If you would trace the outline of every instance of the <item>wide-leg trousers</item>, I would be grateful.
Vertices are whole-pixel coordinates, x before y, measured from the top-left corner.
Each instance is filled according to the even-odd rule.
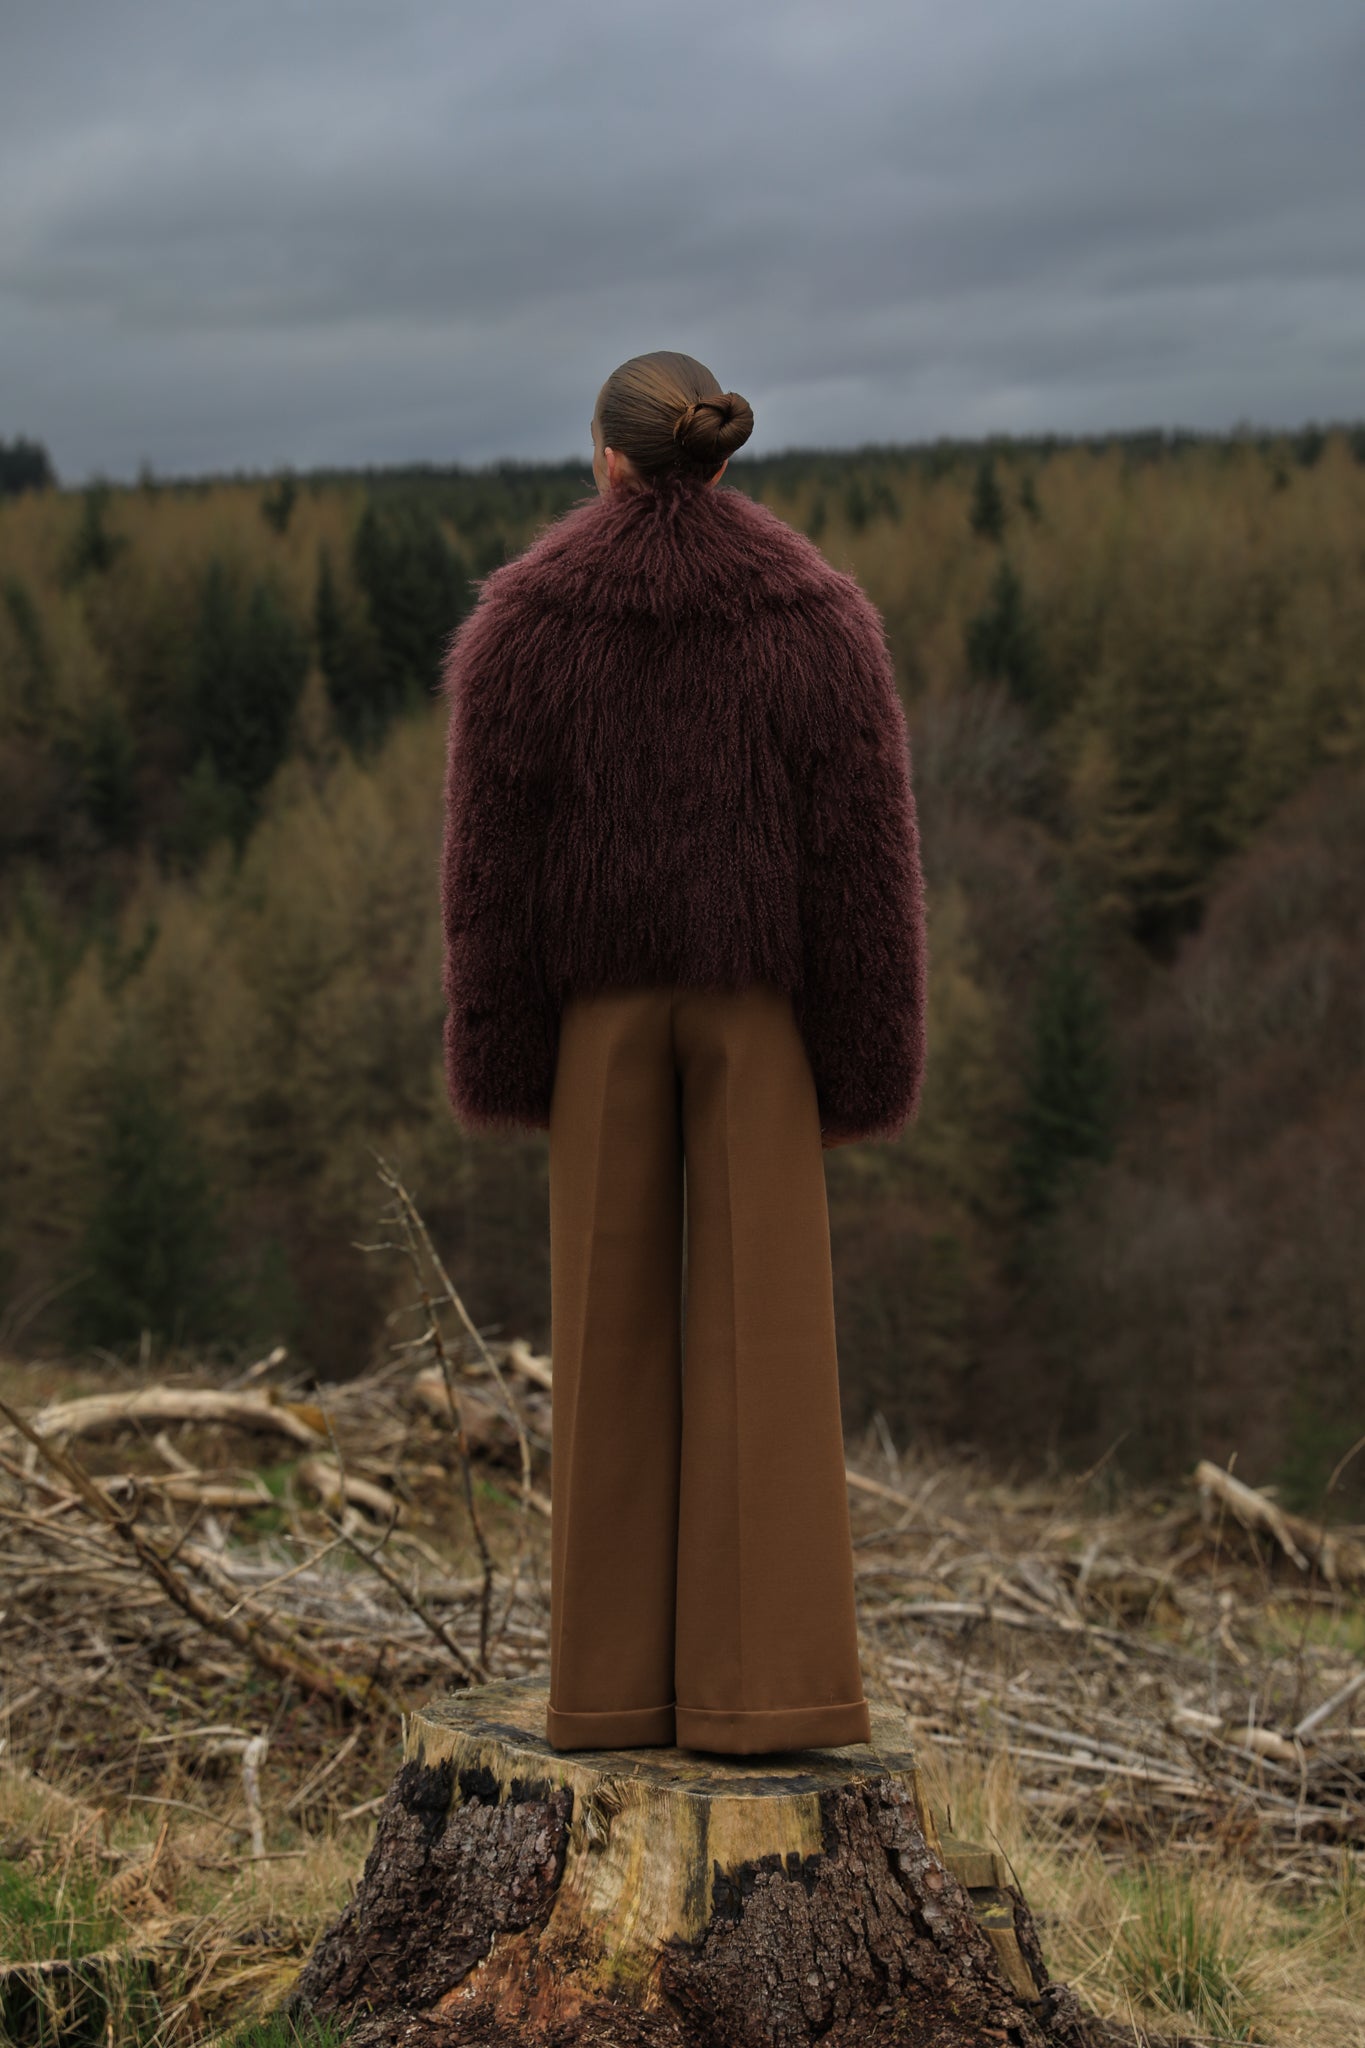
[[[556,1750],[667,1744],[704,1751],[751,1752],[871,1741],[871,1724],[858,1657],[852,1551],[842,1432],[825,1174],[815,1084],[787,992],[764,982],[737,991],[635,986],[569,997],[562,1010],[549,1133],[553,1393],[550,1686],[545,1738]]]

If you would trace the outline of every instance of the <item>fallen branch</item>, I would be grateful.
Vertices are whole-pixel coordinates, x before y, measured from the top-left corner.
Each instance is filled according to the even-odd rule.
[[[329,1514],[327,1518],[339,1539],[376,1572],[422,1624],[427,1631],[450,1655],[465,1676],[479,1682],[487,1681],[492,1674],[477,1658],[469,1656],[415,1594],[410,1591],[377,1550],[366,1549]]]
[[[298,1477],[329,1509],[351,1503],[365,1508],[385,1523],[402,1522],[406,1517],[402,1503],[386,1489],[349,1472],[343,1474],[335,1457],[319,1453],[302,1460],[298,1467]]]
[[[1308,1572],[1315,1564],[1330,1584],[1365,1584],[1365,1548],[1346,1538],[1339,1538],[1320,1526],[1279,1507],[1266,1493],[1248,1486],[1208,1460],[1200,1460],[1193,1476],[1206,1502],[1211,1498],[1220,1501],[1245,1528],[1270,1535],[1301,1572]]]
[[[1351,1701],[1365,1686],[1365,1666],[1317,1708],[1302,1718],[1293,1731],[1294,1738],[1301,1741],[1307,1739],[1331,1716],[1340,1708]]]
[[[284,1401],[271,1392],[229,1392],[217,1389],[185,1388],[156,1385],[127,1391],[96,1394],[50,1405],[33,1416],[25,1435],[63,1440],[94,1435],[135,1423],[163,1425],[170,1422],[225,1424],[280,1433],[310,1447],[326,1441],[325,1419],[315,1406]],[[11,1427],[21,1426],[11,1414]]]

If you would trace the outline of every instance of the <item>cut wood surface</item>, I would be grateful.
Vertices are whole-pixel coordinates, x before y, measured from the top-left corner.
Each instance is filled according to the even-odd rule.
[[[556,1751],[545,1741],[546,1681],[499,1681],[438,1697],[405,1718],[404,1760],[386,1799],[358,1889],[311,1955],[287,2007],[291,2018],[339,2016],[369,2048],[445,2043],[667,2043],[673,2048],[839,2048],[1013,2042],[1024,2048],[1095,2041],[1069,1988],[1049,1983],[1030,1912],[993,1848],[942,1837],[926,1804],[903,1713],[892,1701],[872,1700],[872,1743],[734,1757],[661,1746],[622,1751]]]

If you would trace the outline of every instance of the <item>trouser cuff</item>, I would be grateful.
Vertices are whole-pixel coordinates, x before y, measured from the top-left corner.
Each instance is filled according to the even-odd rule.
[[[675,1710],[673,1702],[654,1707],[619,1709],[597,1712],[563,1711],[548,1704],[546,1719],[546,1739],[552,1748],[562,1749],[624,1748],[675,1743]]]
[[[677,1747],[737,1753],[838,1746],[871,1741],[870,1709],[865,1697],[853,1701],[804,1707],[742,1711],[675,1706]]]

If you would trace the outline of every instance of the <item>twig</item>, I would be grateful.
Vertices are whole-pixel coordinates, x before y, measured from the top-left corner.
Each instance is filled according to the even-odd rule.
[[[489,1672],[477,1659],[471,1658],[417,1597],[409,1592],[399,1577],[377,1551],[367,1550],[324,1509],[324,1514],[329,1524],[337,1533],[337,1540],[343,1542],[376,1572],[450,1655],[465,1675],[482,1682],[489,1678]]]
[[[1365,1668],[1363,1668],[1326,1701],[1303,1718],[1292,1731],[1294,1739],[1303,1741],[1342,1706],[1348,1703],[1365,1687]]]
[[[512,1574],[514,1581],[519,1573],[526,1526],[525,1508],[531,1485],[530,1451],[521,1417],[501,1375],[432,1244],[425,1223],[400,1176],[378,1152],[371,1149],[379,1164],[380,1177],[396,1196],[407,1251],[427,1313],[432,1342],[443,1373],[454,1423],[466,1503],[484,1570],[484,1587],[480,1610],[478,1663],[487,1669],[494,1565],[492,1554],[475,1504],[468,1444],[461,1406],[438,1318],[426,1284],[419,1243],[445,1292],[501,1389],[516,1422],[521,1456],[523,1508]]]

